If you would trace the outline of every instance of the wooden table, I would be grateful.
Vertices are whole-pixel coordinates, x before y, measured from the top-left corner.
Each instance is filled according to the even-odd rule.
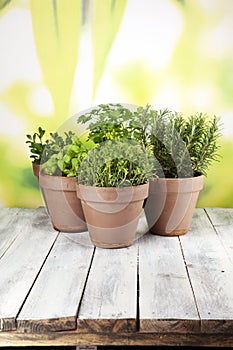
[[[233,209],[196,209],[190,232],[184,236],[167,238],[156,236],[146,233],[147,229],[144,216],[141,217],[137,234],[138,238],[130,248],[108,250],[93,247],[87,233],[61,233],[54,231],[44,208],[32,209],[1,208],[0,213],[0,346],[59,345],[134,345],[233,346]]]

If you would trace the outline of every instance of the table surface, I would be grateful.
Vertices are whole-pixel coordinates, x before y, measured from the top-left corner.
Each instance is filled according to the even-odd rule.
[[[137,238],[131,247],[120,249],[107,249],[95,248],[90,242],[88,233],[65,233],[54,231],[44,207],[36,209],[0,208],[0,346],[43,345],[134,345],[233,346],[233,209],[196,209],[190,230],[186,235],[178,237],[161,237],[148,233],[144,214],[140,219],[137,234]]]

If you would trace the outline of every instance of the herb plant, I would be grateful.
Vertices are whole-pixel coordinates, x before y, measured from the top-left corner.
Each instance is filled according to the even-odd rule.
[[[121,140],[109,140],[95,147],[90,151],[79,165],[77,171],[77,179],[78,183],[90,186],[105,187],[114,187],[118,186],[122,187],[127,186],[134,186],[147,183],[152,176],[154,176],[153,172],[154,166],[153,160],[154,158],[152,154],[142,148],[137,142]]]
[[[152,115],[155,114],[148,104],[144,107],[140,106],[131,110],[120,104],[114,104],[110,103],[108,104],[101,104],[84,115],[79,116],[77,121],[82,124],[89,123],[89,139],[98,144],[107,140],[116,140],[129,139],[138,141],[145,149],[148,146],[150,141],[149,139],[148,128],[150,124]]]
[[[130,127],[130,122],[134,113],[120,104],[111,104],[101,104],[97,107],[92,109],[90,112],[80,116],[77,121],[83,124],[89,122],[89,134],[88,138],[96,144],[109,140],[130,139],[132,138],[132,131]]]
[[[26,143],[29,144],[29,148],[31,152],[30,158],[34,159],[33,160],[32,162],[36,164],[40,164],[41,162],[45,146],[47,145],[47,141],[43,142],[43,138],[45,134],[45,130],[40,127],[38,127],[38,132],[36,132],[32,135],[28,134],[26,135],[27,139]]]
[[[108,140],[133,140],[140,144],[144,149],[152,150],[155,158],[154,166],[155,166],[154,172],[160,177],[173,178],[181,177],[179,178],[192,177],[201,174],[205,174],[211,162],[218,159],[217,153],[219,146],[217,141],[220,136],[219,119],[215,116],[211,118],[202,113],[198,113],[187,118],[180,113],[172,112],[167,109],[161,110],[155,110],[149,104],[144,107],[140,106],[133,110],[126,108],[120,104],[102,104],[83,115],[78,118],[78,122],[85,123],[89,123],[89,139],[96,144],[100,144]]]
[[[150,140],[154,155],[161,167],[162,171],[158,171],[158,175],[168,177],[166,178],[189,177],[196,176],[202,174],[206,175],[206,172],[211,162],[218,159],[217,153],[219,148],[218,142],[217,142],[220,136],[219,119],[215,116],[211,118],[201,112],[186,118],[180,113],[173,113],[166,110],[166,114],[165,111],[155,112],[154,118],[150,120],[151,129],[150,132]]]
[[[64,176],[71,177],[76,176],[76,171],[78,166],[87,153],[89,148],[90,148],[90,144],[82,142],[80,140],[74,133],[70,132],[65,134],[65,138],[64,139],[56,133],[52,135],[52,139],[46,148],[46,155],[47,161],[45,161],[41,167],[41,172],[48,175],[60,176]]]

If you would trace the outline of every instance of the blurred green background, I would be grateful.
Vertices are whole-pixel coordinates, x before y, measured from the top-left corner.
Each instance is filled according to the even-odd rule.
[[[40,126],[46,129],[48,134],[57,130],[64,122],[77,113],[99,103],[118,102],[144,105],[149,102],[156,108],[167,108],[191,114],[201,111],[211,115],[220,116],[223,124],[223,136],[221,140],[221,161],[212,165],[205,180],[205,188],[200,195],[198,206],[219,207],[233,207],[233,9],[233,0],[73,0],[0,0],[0,206],[35,207],[43,204],[39,191],[37,182],[33,175],[25,135],[34,132]]]

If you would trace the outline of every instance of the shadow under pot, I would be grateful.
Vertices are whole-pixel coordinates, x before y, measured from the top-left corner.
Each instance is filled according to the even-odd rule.
[[[119,248],[131,246],[135,239],[137,227],[142,208],[143,202],[148,194],[148,184],[136,186],[119,188],[115,187],[99,187],[80,185],[76,184],[76,188],[78,197],[81,201],[91,240],[95,246],[103,248]]]
[[[87,230],[87,228],[81,204],[80,200],[76,197],[76,178],[74,177],[52,176],[39,173],[39,182],[47,209],[49,213],[51,220],[53,226],[56,230],[66,232],[82,232]]]
[[[188,178],[179,178],[175,179],[171,178],[159,178],[149,182],[149,194],[144,207],[147,222],[151,233],[164,236],[176,236],[185,234],[189,231],[194,211],[200,190],[203,188],[204,180],[204,176],[200,174],[200,176]]]

